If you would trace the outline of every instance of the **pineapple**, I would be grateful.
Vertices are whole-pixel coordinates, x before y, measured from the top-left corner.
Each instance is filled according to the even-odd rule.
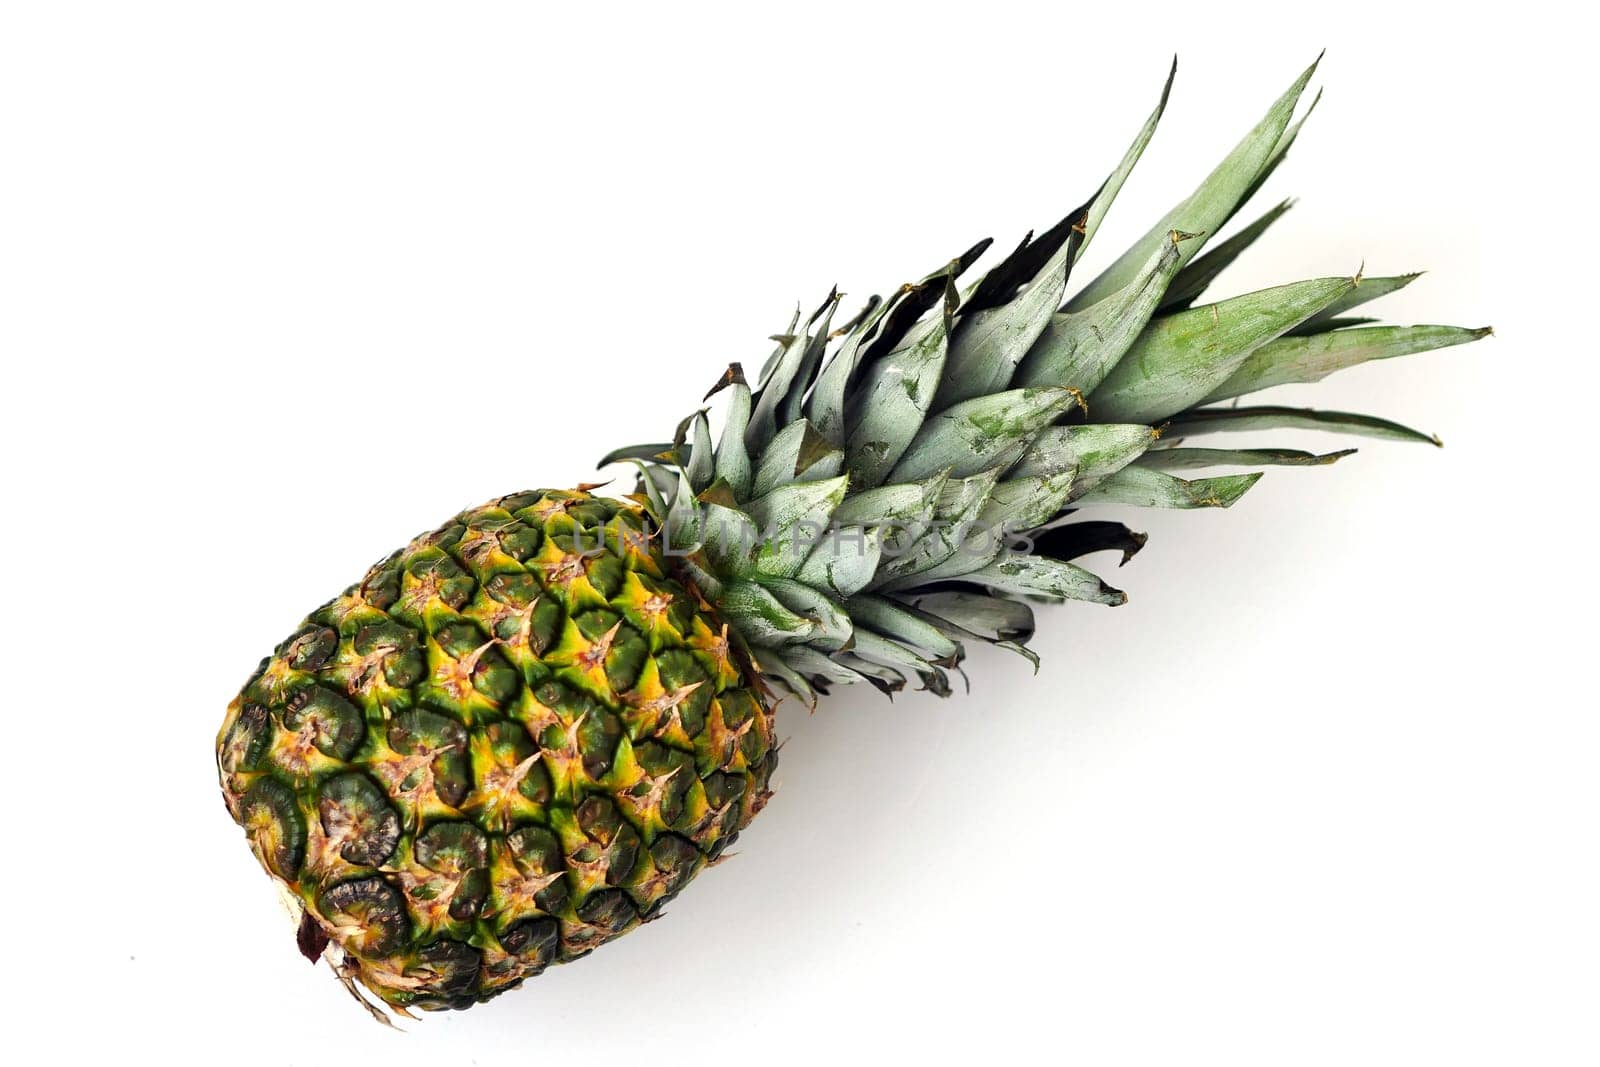
[[[1086,504],[1184,508],[1231,506],[1272,465],[1321,465],[1350,453],[1192,446],[1190,440],[1228,431],[1312,429],[1398,441],[1438,442],[1402,425],[1365,415],[1236,403],[1237,398],[1280,383],[1311,382],[1352,364],[1473,341],[1489,331],[1443,326],[1386,327],[1348,313],[1415,277],[1321,277],[1199,305],[1212,280],[1285,212],[1281,203],[1202,253],[1284,156],[1301,128],[1292,118],[1314,63],[1190,196],[1094,279],[1068,296],[1069,277],[1154,131],[1171,85],[1115,170],[1087,203],[968,283],[986,241],[836,325],[841,299],[835,291],[802,324],[798,313],[756,379],[730,366],[712,390],[723,407],[716,432],[705,409],[682,421],[673,439],[619,449],[604,459],[637,467],[637,492],[625,500],[592,495],[597,486],[515,493],[461,513],[387,558],[309,617],[264,661],[230,706],[216,744],[220,781],[228,810],[299,918],[301,951],[325,960],[373,1012],[469,1007],[647,922],[704,867],[711,865],[768,801],[777,754],[773,711],[783,694],[812,706],[831,686],[866,682],[890,694],[912,682],[943,696],[968,644],[988,641],[1033,660],[1034,603],[1078,599],[1116,606],[1126,598],[1076,561],[1106,549],[1131,557],[1145,540],[1122,523],[1072,518]],[[1190,478],[1191,469],[1246,469]]]

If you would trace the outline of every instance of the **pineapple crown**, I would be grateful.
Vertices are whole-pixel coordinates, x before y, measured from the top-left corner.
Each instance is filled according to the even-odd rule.
[[[1311,382],[1354,364],[1463,343],[1490,332],[1447,326],[1383,326],[1345,312],[1406,285],[1417,276],[1315,278],[1195,306],[1212,281],[1291,207],[1280,203],[1201,256],[1200,252],[1280,164],[1306,119],[1291,120],[1317,63],[1307,68],[1206,180],[1100,274],[1068,299],[1070,275],[1155,131],[1176,73],[1175,62],[1158,104],[1117,166],[1087,203],[1038,236],[1030,235],[995,267],[965,287],[958,282],[991,244],[987,240],[834,328],[837,290],[802,324],[798,310],[753,387],[735,363],[708,394],[726,397],[718,436],[704,409],[683,420],[672,441],[618,448],[601,462],[632,461],[640,470],[638,495],[658,520],[667,553],[750,645],[763,671],[809,702],[831,685],[866,681],[891,694],[913,677],[942,696],[970,641],[994,643],[1039,662],[1026,645],[1035,628],[1030,601],[1086,600],[1115,606],[1127,598],[1074,561],[1101,550],[1119,550],[1125,563],[1145,541],[1122,523],[1072,518],[1086,503],[1185,508],[1229,507],[1261,477],[1261,471],[1184,479],[1173,470],[1329,464],[1354,450],[1318,454],[1279,448],[1227,449],[1186,446],[1187,439],[1220,432],[1301,429],[1438,444],[1436,437],[1366,415],[1277,406],[1215,406],[1278,384]]]

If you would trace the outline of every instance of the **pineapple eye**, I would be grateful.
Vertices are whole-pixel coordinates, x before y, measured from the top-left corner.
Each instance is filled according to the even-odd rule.
[[[256,769],[267,749],[271,733],[270,717],[265,706],[253,703],[242,703],[224,732],[219,751],[219,765],[225,773],[234,773]]]
[[[288,786],[273,778],[264,777],[257,780],[245,794],[241,802],[241,822],[257,854],[272,873],[288,882],[297,878],[304,859],[306,840],[306,827],[293,792]]]
[[[400,894],[380,877],[369,877],[336,885],[322,893],[321,910],[331,929],[333,937],[347,950],[370,956],[384,956],[400,948],[407,933],[409,925]]]
[[[554,961],[559,947],[559,925],[555,919],[546,917],[521,921],[509,928],[499,939],[502,948],[521,959],[525,975],[535,974]]]
[[[309,730],[314,745],[323,754],[341,761],[349,759],[365,736],[365,725],[359,711],[345,698],[323,687],[313,686],[298,691],[291,699],[282,717],[285,728],[294,732]]]
[[[338,634],[328,626],[312,625],[304,628],[284,643],[281,654],[295,670],[316,671],[326,663],[338,646]]]
[[[387,861],[398,843],[401,831],[399,816],[374,782],[361,773],[346,773],[330,778],[321,785],[318,809],[324,833],[343,859],[358,866],[378,866]]]
[[[451,917],[458,920],[470,919],[478,914],[488,890],[487,866],[488,862],[488,841],[483,832],[471,824],[462,822],[441,822],[431,826],[418,837],[413,845],[416,862],[451,881],[449,911]]]

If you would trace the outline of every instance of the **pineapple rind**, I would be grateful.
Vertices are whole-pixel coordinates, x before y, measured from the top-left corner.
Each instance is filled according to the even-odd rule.
[[[338,598],[316,610],[266,659],[232,704],[217,742],[223,796],[263,865],[309,919],[301,946],[329,944],[336,968],[395,1008],[461,1008],[504,992],[552,964],[574,959],[647,921],[726,848],[766,801],[776,756],[770,699],[734,636],[693,592],[666,571],[639,506],[572,491],[523,493],[467,511],[387,558]]]

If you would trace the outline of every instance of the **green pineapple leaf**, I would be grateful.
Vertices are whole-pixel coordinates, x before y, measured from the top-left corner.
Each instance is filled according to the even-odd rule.
[[[1253,351],[1294,327],[1354,287],[1353,278],[1318,278],[1255,292],[1187,310],[1153,321],[1090,397],[1091,408],[1096,418],[1120,422],[1158,422],[1198,403],[1229,378]]]
[[[1336,432],[1373,438],[1433,444],[1442,447],[1442,441],[1437,437],[1385,419],[1361,414],[1279,406],[1254,406],[1233,408],[1197,408],[1175,417],[1162,429],[1172,437],[1186,437],[1215,432],[1238,432],[1277,429],[1314,430]]]
[[[1279,147],[1298,101],[1320,61],[1320,56],[1271,107],[1266,115],[1190,196],[1176,206],[1141,239],[1069,302],[1065,310],[1080,311],[1124,287],[1139,271],[1158,242],[1173,230],[1210,234],[1215,233],[1256,186],[1258,179],[1289,146],[1286,142]],[[1199,251],[1203,241],[1197,241],[1179,252],[1185,262]]]
[[[1135,461],[1135,466],[1156,470],[1174,470],[1197,469],[1224,466],[1313,466],[1328,465],[1355,453],[1356,449],[1347,449],[1321,454],[1289,449],[1242,449],[1238,450],[1203,448],[1176,447],[1151,450]]]
[[[1282,338],[1265,345],[1246,358],[1232,375],[1208,395],[1202,404],[1231,398],[1281,384],[1316,382],[1335,372],[1368,361],[1392,358],[1467,343],[1491,335],[1490,327],[1473,329],[1449,326],[1421,325],[1408,327],[1380,326]]]
[[[1163,297],[1159,312],[1169,313],[1185,309],[1208,288],[1213,281],[1247,249],[1257,241],[1271,225],[1284,215],[1294,204],[1293,199],[1286,199],[1266,212],[1236,234],[1202,255],[1196,258],[1179,272]]]
[[[1075,502],[1082,504],[1122,504],[1131,506],[1185,509],[1211,507],[1230,507],[1263,476],[1259,473],[1190,480],[1180,479],[1160,471],[1131,465],[1105,478]]]

